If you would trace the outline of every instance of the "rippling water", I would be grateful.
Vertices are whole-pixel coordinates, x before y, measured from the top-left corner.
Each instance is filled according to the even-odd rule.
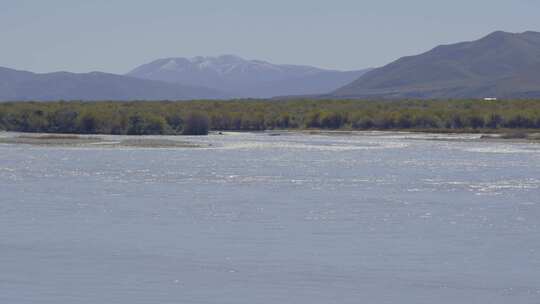
[[[0,303],[386,303],[540,303],[540,144],[476,142],[473,135],[466,137],[380,133],[361,135],[304,135],[232,134],[189,139],[212,144],[208,149],[89,148],[49,147],[0,144]]]

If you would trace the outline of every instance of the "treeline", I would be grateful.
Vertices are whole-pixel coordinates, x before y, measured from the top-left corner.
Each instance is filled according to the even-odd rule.
[[[70,133],[93,134],[206,134],[208,130],[259,131],[271,129],[334,129],[379,130],[406,129],[449,130],[526,129],[540,129],[540,101],[528,100],[489,101],[477,100],[433,101],[371,101],[349,100],[289,100],[285,101],[269,100],[237,100],[235,101],[187,101],[93,102],[12,102],[0,103],[0,130],[28,132]]]

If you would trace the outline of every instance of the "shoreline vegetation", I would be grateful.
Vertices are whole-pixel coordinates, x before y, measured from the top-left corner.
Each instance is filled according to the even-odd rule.
[[[540,140],[540,100],[501,100],[497,101],[475,100],[421,101],[412,100],[390,101],[334,100],[319,100],[300,99],[292,100],[170,101],[144,101],[122,102],[105,101],[85,102],[74,101],[40,102],[0,102],[0,131],[40,133],[133,135],[206,135],[210,131],[255,131],[278,130],[303,131],[398,131],[436,133],[482,133],[484,139],[509,139]],[[92,137],[86,137],[72,140],[92,141]],[[59,140],[53,138],[40,138],[49,141]],[[68,140],[65,135],[61,140]]]

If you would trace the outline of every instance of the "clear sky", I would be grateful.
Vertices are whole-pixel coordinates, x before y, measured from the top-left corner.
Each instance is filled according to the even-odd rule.
[[[279,63],[305,64],[345,70],[379,66],[405,55],[411,55],[428,50],[436,45],[476,39],[496,30],[519,32],[527,30],[540,31],[540,0],[319,0],[58,0],[0,0],[0,66],[40,72],[63,70],[78,72],[99,71],[124,73],[138,65],[162,57],[189,57],[199,55],[210,56],[222,54],[234,54],[250,59],[259,59]]]

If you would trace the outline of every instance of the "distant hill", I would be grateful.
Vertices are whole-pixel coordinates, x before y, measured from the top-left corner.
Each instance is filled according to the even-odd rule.
[[[439,46],[421,55],[404,57],[383,67],[370,71],[355,81],[333,92],[329,96],[344,98],[479,98],[488,97],[511,98],[540,98],[540,33],[531,31],[517,34],[498,31],[476,41]]]
[[[191,85],[208,87],[227,92],[236,97],[242,97],[265,98],[283,95],[293,95],[322,94],[336,89],[356,79],[366,72],[366,70],[344,72],[340,71],[322,69],[309,66],[291,65],[280,65],[258,60],[246,60],[233,55],[225,55],[217,57],[171,58],[159,59],[136,68],[126,75],[133,77]]]
[[[0,101],[15,101],[32,100],[36,101],[61,100],[171,100],[229,98],[226,94],[213,89],[148,80],[144,80],[126,76],[97,72],[81,74],[62,72],[39,74],[0,67]]]

